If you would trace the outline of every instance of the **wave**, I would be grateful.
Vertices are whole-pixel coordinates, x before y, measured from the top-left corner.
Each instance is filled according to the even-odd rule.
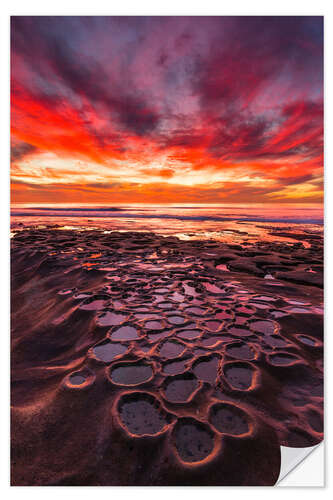
[[[87,208],[81,207],[75,207],[71,208],[67,207],[30,207],[29,210],[51,211],[64,212],[64,211],[69,212],[100,212],[98,211],[105,212],[120,211],[129,210],[117,207],[92,207],[94,208],[88,207]]]
[[[306,224],[323,224],[323,218],[307,218],[283,217],[248,216],[220,216],[198,215],[156,214],[137,214],[129,213],[120,209],[112,209],[98,208],[91,209],[73,208],[74,209],[56,208],[54,209],[48,208],[46,210],[51,212],[61,212],[62,217],[84,217],[83,213],[88,211],[87,217],[123,218],[144,219],[167,219],[176,220],[224,222],[227,221],[254,222]],[[53,217],[61,217],[57,213],[51,213],[43,214],[45,207],[40,212],[36,213],[32,212],[12,212],[10,216],[29,217],[40,217],[44,216]],[[98,212],[109,212],[107,216],[103,213]],[[111,212],[117,212],[115,214]],[[38,210],[37,208],[33,210]]]

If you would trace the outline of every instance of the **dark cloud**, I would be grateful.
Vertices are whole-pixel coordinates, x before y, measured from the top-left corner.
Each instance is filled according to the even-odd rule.
[[[11,145],[11,162],[13,162],[18,161],[22,159],[26,156],[38,150],[37,149],[36,147],[28,143],[23,142],[13,141]]]
[[[288,70],[296,85],[301,84],[300,75],[304,75],[311,79],[315,73],[317,80],[322,83],[322,37],[314,36],[310,29],[313,24],[322,30],[322,18],[284,17],[245,17],[230,18],[228,25],[227,33],[221,28],[221,38],[217,37],[211,41],[210,57],[202,58],[196,68],[196,74],[193,81],[194,91],[200,96],[203,108],[207,106],[219,106],[217,111],[229,112],[251,103],[263,89],[267,83],[271,83],[282,74],[284,69]]]
[[[71,32],[66,32],[67,37],[63,37],[53,28],[65,23],[69,29],[67,18],[61,22],[61,18],[46,18],[12,17],[12,53],[21,55],[34,71],[41,79],[46,78],[51,80],[50,90],[52,87],[52,80],[63,86],[63,97],[50,95],[40,84],[30,92],[33,97],[49,105],[57,106],[67,97],[74,105],[77,98],[86,98],[92,105],[103,105],[103,113],[109,116],[110,121],[116,118],[120,127],[139,136],[149,134],[158,126],[159,120],[158,112],[151,106],[143,91],[136,88],[133,82],[128,79],[124,81],[111,79],[109,74],[98,59],[98,54],[93,56],[81,52],[68,38]],[[88,22],[88,34],[92,27]],[[53,93],[57,87],[54,82]],[[83,26],[79,24],[79,32]]]
[[[308,181],[312,181],[315,179],[314,178],[313,174],[308,174],[306,175],[296,176],[292,177],[292,176],[284,178],[278,178],[277,181],[280,185],[288,186],[289,185],[296,185],[308,182]]]

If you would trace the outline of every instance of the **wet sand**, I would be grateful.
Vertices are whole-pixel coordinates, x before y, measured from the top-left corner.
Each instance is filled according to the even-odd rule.
[[[272,228],[273,241],[261,241],[244,245],[208,240],[182,241],[172,236],[165,237],[147,232],[110,232],[33,228],[17,232],[12,239],[11,357],[12,377],[11,401],[12,405],[12,485],[274,485],[280,473],[280,446],[309,447],[323,440],[323,304],[322,235],[303,232],[286,235],[294,243],[279,241],[287,232]]]

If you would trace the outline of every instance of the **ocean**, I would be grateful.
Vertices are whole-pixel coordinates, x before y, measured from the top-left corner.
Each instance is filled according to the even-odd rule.
[[[64,228],[71,228],[90,229],[99,228],[112,231],[149,231],[168,236],[176,236],[182,239],[213,239],[237,242],[247,240],[247,241],[276,239],[270,232],[278,230],[322,232],[323,228],[323,205],[267,204],[234,204],[212,205],[178,204],[161,205],[151,204],[107,204],[50,204],[29,204],[12,204],[11,209],[11,223],[13,230],[28,226],[56,226]],[[285,241],[289,238],[279,238]]]

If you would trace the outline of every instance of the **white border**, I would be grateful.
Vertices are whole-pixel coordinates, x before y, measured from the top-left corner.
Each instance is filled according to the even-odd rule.
[[[298,449],[300,448],[291,448],[281,447],[281,469],[279,478],[277,482],[277,486],[282,487],[320,487],[324,486],[325,480],[324,474],[325,448],[324,442],[320,444],[309,448]]]
[[[1,305],[6,304],[2,311],[1,346],[1,368],[3,372],[1,378],[1,437],[0,468],[1,480],[0,487],[4,498],[24,495],[26,500],[46,495],[53,500],[64,493],[73,497],[88,498],[92,495],[126,497],[131,495],[149,497],[169,498],[170,494],[201,498],[207,492],[200,488],[158,488],[127,488],[123,487],[110,490],[109,488],[65,488],[50,488],[46,489],[36,487],[22,488],[23,487],[9,488],[9,377],[9,274],[9,126],[9,15],[16,15],[325,15],[325,50],[329,53],[325,65],[325,89],[333,89],[333,84],[329,59],[333,60],[332,51],[332,38],[333,28],[331,18],[333,1],[329,0],[281,0],[277,1],[257,0],[234,0],[230,2],[204,0],[199,1],[191,0],[170,0],[162,3],[155,0],[123,0],[119,3],[108,0],[95,0],[84,5],[82,0],[57,0],[57,2],[47,2],[40,0],[5,0],[1,6],[0,44],[1,52],[1,126],[1,184],[1,215],[0,219],[2,239],[1,250],[1,276],[2,286]],[[247,500],[253,498],[267,497],[267,493],[274,495],[283,492],[284,496],[295,495],[295,490],[276,488],[241,488],[210,488],[206,490],[210,496],[231,494],[237,492],[246,494]],[[330,171],[333,165],[329,165],[328,117],[332,100],[326,91],[325,102],[326,145],[325,150],[326,166],[325,184],[326,196],[325,205],[326,221],[333,216],[333,197],[330,192],[333,188]],[[333,252],[329,229],[326,225],[326,255],[325,260],[326,282],[325,296],[327,305],[329,298],[328,282],[332,282],[331,267],[327,256],[331,256]],[[310,495],[327,495],[331,484],[321,489],[301,488],[302,500]],[[326,371],[326,388],[329,384],[328,378],[329,340],[326,334],[325,345]],[[326,420],[325,437],[326,443],[329,433],[329,403],[326,389]],[[312,464],[313,468],[323,467],[320,460]],[[330,329],[330,320],[326,315],[326,332]],[[329,470],[330,461],[326,458],[325,469]],[[305,475],[299,484],[307,484]]]

